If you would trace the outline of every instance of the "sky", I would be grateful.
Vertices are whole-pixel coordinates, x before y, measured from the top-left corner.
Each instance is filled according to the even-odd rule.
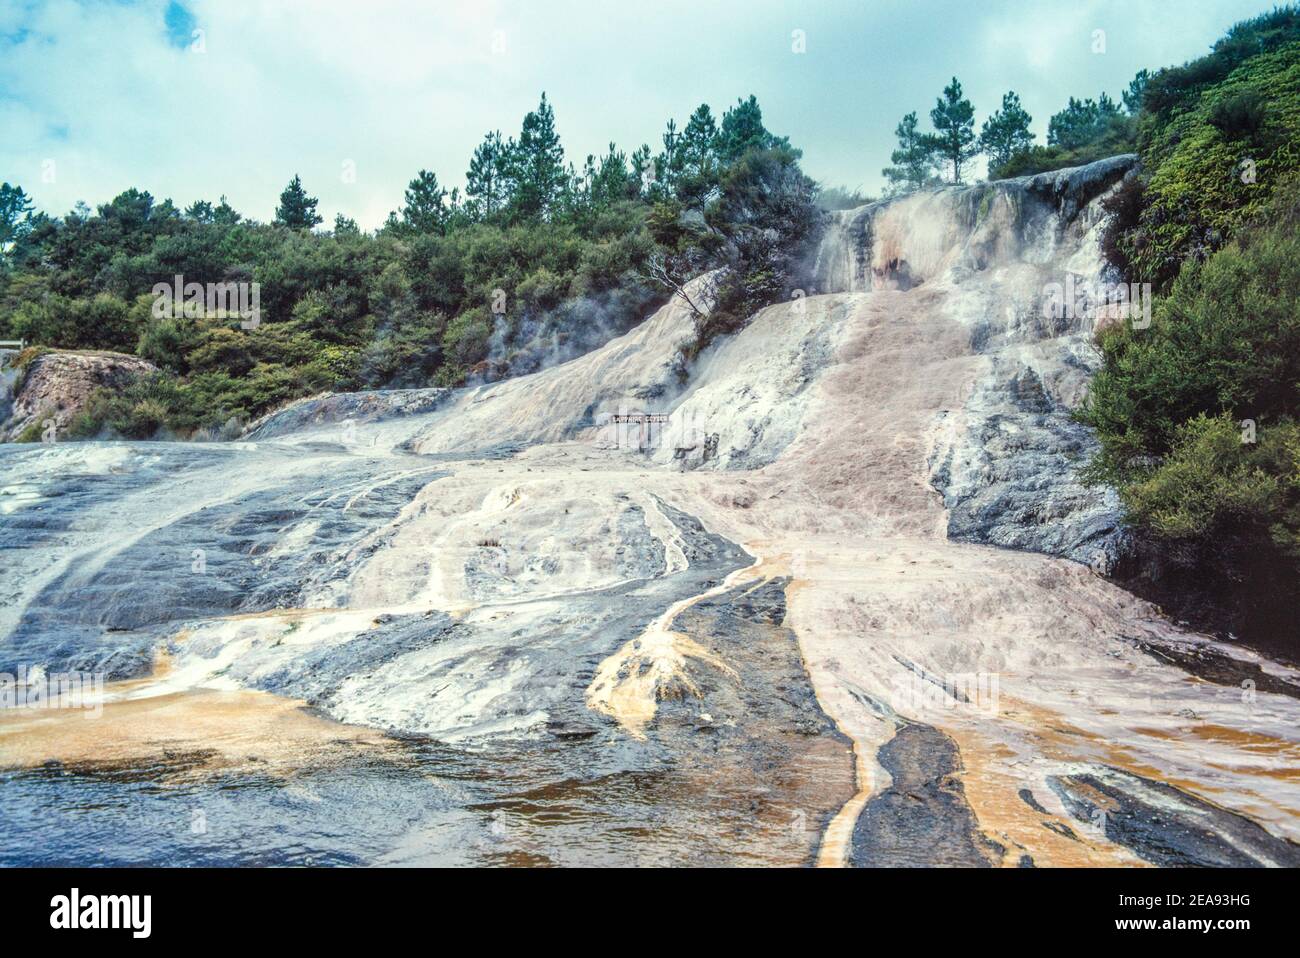
[[[915,109],[928,129],[928,110],[955,74],[975,106],[977,127],[1010,89],[1018,92],[1042,142],[1049,117],[1071,97],[1118,96],[1138,69],[1178,64],[1205,53],[1232,23],[1273,8],[1268,0],[556,0],[0,0],[0,180],[21,185],[46,213],[65,214],[78,200],[96,205],[133,186],[183,205],[224,195],[244,215],[269,221],[284,185],[298,173],[329,225],[339,211],[371,229],[401,205],[404,188],[420,169],[432,169],[447,188],[463,184],[469,156],[488,130],[516,136],[523,116],[547,92],[568,159],[580,166],[587,154],[650,143],[657,151],[667,119],[683,124],[695,106],[707,101],[718,116],[739,98],[757,94],[767,127],[803,149],[805,171],[823,183],[878,193],[900,116]]]

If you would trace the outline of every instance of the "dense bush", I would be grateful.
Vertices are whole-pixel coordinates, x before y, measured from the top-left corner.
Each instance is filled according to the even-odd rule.
[[[1296,623],[1286,612],[1300,586],[1300,200],[1291,180],[1283,184],[1259,218],[1205,260],[1187,259],[1147,330],[1115,325],[1100,334],[1104,365],[1093,381],[1081,418],[1096,428],[1102,451],[1090,466],[1091,478],[1117,485],[1132,527],[1178,570],[1218,596],[1214,619],[1238,631],[1286,635],[1293,654]]]
[[[995,180],[1028,175],[1083,165],[1116,155],[1134,152],[1136,148],[1136,122],[1133,117],[1115,115],[1107,118],[1090,129],[1087,138],[1076,141],[1076,145],[1036,145],[1013,155],[1005,163],[989,168],[989,180]]]
[[[821,216],[815,204],[816,184],[802,173],[798,165],[798,153],[784,146],[748,152],[722,178],[719,198],[705,219],[722,236],[722,258],[728,269],[718,295],[719,312],[745,318],[767,304],[788,299],[794,283],[799,282],[801,264],[818,232]],[[723,330],[735,323],[724,321]]]
[[[3,184],[7,251],[0,259],[0,335],[58,348],[131,351],[159,365],[162,374],[116,395],[100,395],[78,422],[77,435],[179,435],[224,429],[231,418],[248,420],[283,402],[319,391],[463,384],[468,378],[497,379],[578,354],[626,330],[668,295],[675,283],[647,268],[653,256],[671,256],[688,275],[719,267],[734,278],[726,298],[744,315],[784,294],[793,250],[816,221],[812,184],[798,170],[798,152],[765,129],[756,99],[742,100],[716,124],[707,105],[698,108],[681,134],[671,122],[660,154],[643,147],[629,157],[612,146],[605,157],[588,157],[581,171],[565,163],[546,97],[525,119],[518,141],[490,134],[471,159],[465,195],[440,188],[435,174],[422,170],[405,192],[406,204],[372,235],[340,216],[332,231],[316,231],[316,203],[296,176],[281,196],[274,224],[246,221],[226,203],[197,202],[183,211],[138,189],[129,189],[93,213],[82,205],[62,219],[32,212],[20,190]],[[237,314],[153,316],[153,286],[180,276],[188,283],[258,283],[261,324],[246,329]]]
[[[1161,71],[1148,82],[1137,127],[1145,181],[1140,216],[1115,225],[1109,244],[1129,282],[1151,282],[1159,290],[1168,289],[1186,259],[1203,259],[1222,245],[1233,232],[1256,216],[1281,184],[1300,168],[1300,15],[1290,7],[1238,25],[1209,55],[1182,67]]]
[[[1286,196],[1275,205],[1265,223],[1247,232],[1203,262],[1190,261],[1181,272],[1170,294],[1159,302],[1150,328],[1138,330],[1126,325],[1113,327],[1101,335],[1104,366],[1092,383],[1087,407],[1089,420],[1100,429],[1108,460],[1118,467],[1143,456],[1162,456],[1170,450],[1177,427],[1200,413],[1223,413],[1264,422],[1300,413],[1300,238],[1293,219],[1296,199]]]
[[[1266,425],[1252,442],[1243,441],[1243,427],[1230,413],[1212,417],[1202,413],[1176,427],[1168,454],[1146,476],[1125,485],[1125,500],[1134,518],[1160,537],[1180,548],[1204,542],[1247,543],[1253,548],[1277,553],[1279,562],[1300,560],[1300,426],[1290,417],[1278,417]]]

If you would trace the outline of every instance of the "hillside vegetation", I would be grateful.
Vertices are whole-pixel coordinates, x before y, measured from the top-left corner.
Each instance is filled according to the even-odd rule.
[[[657,155],[644,145],[629,156],[612,145],[606,155],[566,164],[551,105],[544,95],[537,110],[526,115],[517,139],[490,132],[470,160],[465,193],[440,187],[436,174],[421,170],[406,189],[404,206],[371,235],[341,216],[325,231],[314,200],[296,175],[282,194],[273,224],[245,219],[226,202],[197,201],[185,209],[132,188],[92,212],[83,205],[61,218],[34,211],[21,188],[5,183],[0,198],[0,338],[23,339],[36,347],[118,350],[148,358],[163,371],[122,391],[100,395],[73,428],[73,437],[183,435],[246,421],[289,400],[323,390],[449,385],[514,375],[585,351],[630,327],[686,279],[708,269],[723,267],[717,316],[730,326],[788,292],[791,267],[819,221],[814,184],[798,170],[799,151],[765,129],[756,99],[741,100],[718,120],[704,104],[680,130],[670,121]],[[261,321],[254,328],[226,311],[156,316],[154,286],[180,275],[185,283],[258,283]],[[701,326],[701,342],[715,331]]]
[[[1150,282],[1159,296],[1150,329],[1113,326],[1099,336],[1104,362],[1081,416],[1097,430],[1103,451],[1091,467],[1094,478],[1117,486],[1139,540],[1132,576],[1148,583],[1163,598],[1194,597],[1185,610],[1220,628],[1253,637],[1283,637],[1294,655],[1299,631],[1291,609],[1300,590],[1300,195],[1300,13],[1287,7],[1236,26],[1205,58],[1151,76],[1138,120],[1142,167],[1108,203],[1114,215],[1104,246],[1124,282]]]

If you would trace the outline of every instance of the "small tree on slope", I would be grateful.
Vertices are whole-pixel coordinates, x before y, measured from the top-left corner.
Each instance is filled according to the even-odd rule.
[[[318,199],[307,195],[299,176],[296,174],[280,196],[280,203],[276,211],[275,222],[294,230],[309,230],[324,220],[316,211]]]
[[[1001,109],[986,120],[981,129],[979,144],[982,151],[988,156],[989,168],[993,170],[1004,165],[1015,155],[1029,149],[1035,139],[1028,129],[1032,119],[1023,108],[1016,92],[1008,92],[1003,96]]]
[[[942,164],[951,166],[953,183],[961,183],[963,166],[978,153],[974,128],[974,110],[970,101],[964,98],[961,85],[957,78],[953,77],[951,84],[945,87],[930,115],[936,133],[926,137],[925,141]]]
[[[933,176],[932,152],[924,134],[918,131],[918,117],[914,111],[904,117],[895,131],[900,147],[893,151],[890,158],[893,165],[881,171],[890,184],[888,191],[891,195],[921,189]]]

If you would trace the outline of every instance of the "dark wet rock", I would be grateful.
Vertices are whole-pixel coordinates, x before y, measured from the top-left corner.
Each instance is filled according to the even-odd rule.
[[[909,723],[901,726],[893,738],[878,750],[877,759],[891,776],[891,785],[866,803],[854,826],[849,862],[856,867],[909,867],[948,866],[993,867],[1000,864],[1006,849],[981,833],[977,820],[966,799],[959,775],[961,768],[959,751],[955,742],[942,732],[928,725]]]
[[[738,615],[751,622],[773,625],[779,625],[785,620],[786,610],[784,589],[788,584],[789,578],[773,579],[757,589],[747,592],[743,592],[730,602],[730,608]]]
[[[949,514],[948,534],[951,538],[1060,555],[1087,563],[1105,572],[1114,564],[1124,545],[1119,499],[1111,489],[1084,485],[1078,473],[1098,448],[1090,430],[1073,420],[1070,409],[1050,397],[1036,374],[1024,368],[1003,380],[996,373],[977,388],[964,409],[966,430],[949,443],[938,445],[930,462],[931,482],[942,495]]]
[[[1202,543],[1175,543],[1134,528],[1111,575],[1125,589],[1158,606],[1173,620],[1192,631],[1243,644],[1273,660],[1300,668],[1300,618],[1295,615],[1295,571],[1286,563],[1278,561],[1275,550],[1258,548],[1248,536],[1235,541],[1215,536]]]
[[[688,660],[689,679],[693,687],[686,695],[661,700],[651,737],[684,765],[706,770],[711,781],[750,782],[749,795],[762,795],[753,829],[790,850],[797,860],[812,864],[824,826],[854,791],[852,744],[822,710],[804,667],[796,635],[784,625],[788,577],[769,579],[758,585],[744,584],[689,605],[670,626],[687,635],[728,668],[724,671],[705,661]]]
[[[1041,814],[1048,814],[1047,809],[1042,806],[1037,800],[1030,789],[1026,788],[1022,788],[1018,792],[1019,797],[1030,807]]]
[[[1157,660],[1180,668],[1197,677],[1219,685],[1300,698],[1300,686],[1263,670],[1258,663],[1233,657],[1209,645],[1199,644],[1158,644],[1135,639],[1131,642],[1139,649]]]
[[[1249,819],[1212,804],[1168,784],[1109,767],[1098,767],[1093,772],[1049,777],[1048,781],[1076,819],[1102,829],[1107,839],[1128,848],[1144,860],[1160,866],[1185,867],[1205,867],[1300,866],[1300,845],[1277,837]]]
[[[1009,182],[1022,186],[1029,193],[1044,198],[1053,204],[1064,219],[1071,220],[1090,202],[1136,167],[1139,159],[1137,154],[1121,154],[1084,165],[1017,178]]]
[[[1053,821],[1045,821],[1041,824],[1047,829],[1072,840],[1079,841],[1078,837],[1074,831],[1067,825],[1061,822]]]
[[[599,728],[593,725],[574,722],[559,722],[553,721],[547,723],[547,731],[552,737],[563,740],[579,740],[591,738],[599,733]]]
[[[661,512],[674,523],[682,537],[682,551],[691,565],[695,565],[697,559],[706,560],[717,552],[719,542],[727,542],[708,532],[697,517],[687,514],[656,497],[656,502]],[[714,581],[709,581],[707,585],[713,585]],[[729,548],[736,548],[729,543]]]
[[[756,587],[745,585],[697,602],[678,616],[671,628],[686,633],[727,664],[734,674],[725,674],[704,663],[692,669],[690,677],[700,690],[698,697],[664,705],[662,722],[670,721],[679,712],[698,727],[712,727],[743,731],[743,726],[757,720],[796,735],[840,735],[821,708],[804,668],[794,633],[781,625],[786,615],[785,589],[790,580],[784,577],[768,580]],[[701,712],[710,716],[701,722]]]
[[[387,617],[387,621],[354,636],[342,636],[336,641],[319,643],[309,647],[300,655],[282,663],[272,671],[262,671],[258,655],[252,654],[241,657],[223,673],[243,685],[303,700],[326,711],[334,704],[342,686],[348,681],[367,674],[409,652],[426,648],[455,634],[459,628],[447,614],[435,611],[430,613]],[[194,647],[203,640],[190,640]],[[200,647],[190,651],[202,652]]]

